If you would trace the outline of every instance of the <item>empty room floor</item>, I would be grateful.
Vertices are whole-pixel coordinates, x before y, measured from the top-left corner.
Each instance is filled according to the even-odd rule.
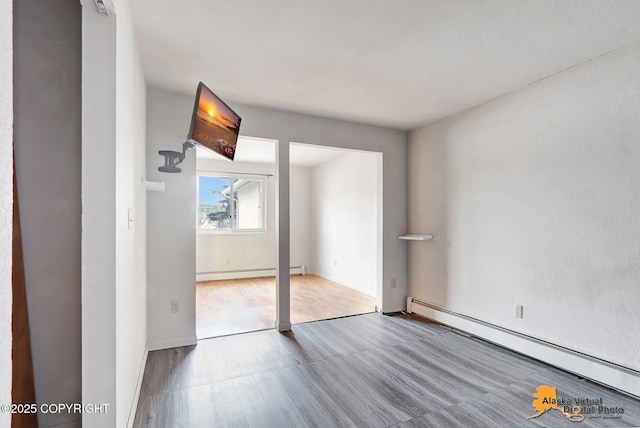
[[[199,341],[198,345],[150,352],[144,374],[134,427],[392,427],[398,428],[419,427],[619,427],[640,426],[640,404],[637,400],[550,366],[477,339],[461,335],[442,326],[407,316],[386,316],[373,313],[364,315],[294,325],[291,332],[280,333],[272,329]],[[609,419],[587,418],[581,423],[570,422],[558,409],[551,409],[536,418],[526,419],[538,412],[532,405],[536,391],[542,384],[557,388],[557,397],[601,398],[603,406],[624,408],[622,417]]]
[[[276,294],[274,277],[255,278],[200,282],[196,285],[196,323],[198,339],[273,328],[275,324]],[[375,312],[375,299],[365,294],[314,275],[292,275],[291,280],[291,320],[294,324],[366,313]]]

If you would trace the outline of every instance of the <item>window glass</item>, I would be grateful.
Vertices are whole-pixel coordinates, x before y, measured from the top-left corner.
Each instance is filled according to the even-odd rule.
[[[198,175],[198,230],[255,231],[264,231],[264,179],[226,177],[218,176]]]

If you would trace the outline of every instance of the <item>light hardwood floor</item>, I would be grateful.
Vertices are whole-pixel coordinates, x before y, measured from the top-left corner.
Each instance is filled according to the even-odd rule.
[[[273,328],[275,323],[275,277],[257,278],[201,282],[196,285],[196,317],[197,335],[199,339],[251,331]],[[375,298],[314,275],[292,275],[291,280],[291,323],[299,323],[373,312],[375,311]]]
[[[375,313],[344,318],[294,325],[291,332],[279,333],[273,329],[200,341],[197,346],[150,352],[146,366],[134,427],[439,427],[571,427],[575,428],[640,426],[640,402],[616,392],[536,361],[479,340],[460,335],[442,326],[403,316],[390,317]],[[602,398],[604,406],[624,408],[624,413],[620,419],[587,419],[578,423],[571,422],[557,410],[553,409],[534,419],[526,420],[536,412],[532,405],[533,395],[541,384],[556,387],[558,397]]]

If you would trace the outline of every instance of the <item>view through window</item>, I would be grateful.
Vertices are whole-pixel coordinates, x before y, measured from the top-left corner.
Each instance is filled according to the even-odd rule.
[[[252,231],[259,232],[264,231],[264,178],[248,178],[225,175],[212,175],[198,174],[198,231],[214,231],[227,232],[242,231],[247,232]]]

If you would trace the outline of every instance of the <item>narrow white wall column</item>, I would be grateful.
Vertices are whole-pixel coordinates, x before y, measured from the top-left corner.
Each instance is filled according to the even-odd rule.
[[[279,331],[286,331],[291,330],[290,313],[290,227],[289,187],[290,183],[289,164],[289,155],[290,145],[288,141],[281,141],[276,144],[276,234],[277,250],[276,285],[276,319],[275,328]]]
[[[99,15],[93,2],[85,2],[82,11],[82,234],[82,402],[108,405],[106,413],[82,413],[82,425],[94,427],[116,427],[116,247],[116,117],[116,17]]]

